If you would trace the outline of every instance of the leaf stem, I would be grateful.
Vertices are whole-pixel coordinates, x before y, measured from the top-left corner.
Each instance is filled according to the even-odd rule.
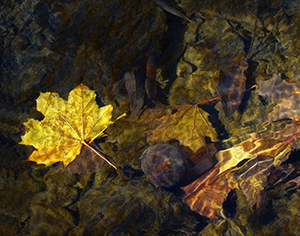
[[[197,106],[203,103],[211,102],[212,101],[221,99],[220,95],[219,97],[217,97],[210,99],[201,101],[197,103],[196,102],[196,106]]]
[[[111,166],[115,169],[117,170],[117,167],[115,166],[103,156],[96,150],[91,146],[84,141],[83,140],[83,144],[89,148],[96,154],[105,161]]]
[[[114,123],[114,122],[127,115],[126,113],[125,113],[121,115],[113,121],[112,121],[107,125],[97,134],[89,141],[89,143],[93,142],[96,138],[100,137],[107,128],[108,126]]]

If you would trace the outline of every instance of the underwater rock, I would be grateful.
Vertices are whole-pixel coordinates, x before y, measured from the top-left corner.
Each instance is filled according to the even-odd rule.
[[[31,213],[32,215],[26,227],[25,232],[31,235],[66,235],[75,225],[75,220],[73,216],[71,211],[62,207],[48,204],[37,204],[31,206]]]
[[[0,229],[1,235],[6,236],[13,235],[17,235],[18,231],[19,232],[21,227],[20,226],[19,221],[12,217],[4,214],[0,214]]]
[[[77,185],[79,185],[75,174],[61,169],[57,167],[52,167],[44,176],[42,180],[45,185],[44,189],[35,195],[31,200],[29,209],[28,209],[30,216],[24,229],[24,232],[30,235],[41,235],[45,234],[52,235],[64,235],[74,227],[76,223],[76,218],[72,209],[72,204],[76,202],[79,197],[80,189]]]
[[[43,185],[35,175],[34,171],[28,170],[19,170],[18,172],[1,167],[0,170],[0,208],[1,214],[0,218],[4,218],[9,218],[11,221],[15,220],[15,224],[20,226],[25,219],[29,217],[28,209],[34,197],[43,189]],[[1,233],[5,230],[0,227],[0,231]],[[0,220],[0,226],[3,221]]]
[[[154,185],[164,187],[172,187],[178,183],[179,183],[182,178],[183,174],[185,173],[189,166],[187,160],[187,156],[180,147],[177,147],[167,143],[162,144],[158,144],[150,147],[146,149],[143,153],[141,157],[141,166],[143,170],[147,177]]]

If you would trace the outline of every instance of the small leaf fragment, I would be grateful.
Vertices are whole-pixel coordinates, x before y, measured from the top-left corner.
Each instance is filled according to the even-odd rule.
[[[168,12],[172,14],[188,21],[189,22],[190,22],[192,21],[183,14],[177,10],[171,7],[165,3],[159,0],[154,0],[161,8]]]

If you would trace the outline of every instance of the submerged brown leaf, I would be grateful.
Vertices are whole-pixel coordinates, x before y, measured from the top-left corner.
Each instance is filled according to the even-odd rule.
[[[236,111],[240,104],[243,97],[245,91],[246,81],[246,77],[244,73],[248,69],[248,64],[245,62],[241,63],[233,63],[224,67],[221,69],[218,84],[218,92],[221,97],[221,101],[224,112],[226,116],[230,116]]]
[[[262,194],[265,189],[271,184],[269,177],[272,177],[274,167],[279,168],[280,172],[290,174],[292,169],[284,166],[278,166],[288,158],[291,151],[290,144],[285,143],[281,143],[281,145],[274,145],[271,152],[270,148],[268,148],[264,155],[258,155],[258,157],[247,162],[234,173],[239,184],[240,189],[242,190],[248,201],[249,206],[253,207],[256,203],[257,209],[261,207],[263,203],[262,199]],[[278,178],[276,183],[272,183],[272,187],[283,179]]]
[[[156,98],[157,89],[156,76],[156,70],[157,70],[155,61],[154,54],[150,54],[150,55],[148,58],[147,64],[146,67],[146,71],[145,88],[147,96],[150,100],[155,100]]]
[[[81,153],[69,164],[64,168],[70,172],[79,173],[95,172],[101,169],[104,163],[105,163],[103,159],[99,158],[93,151],[85,146],[82,149]]]
[[[125,72],[124,76],[124,80],[126,91],[127,91],[130,102],[131,119],[137,116],[144,104],[144,92],[141,92],[142,89],[139,87],[141,87],[138,82],[138,77],[137,79],[133,71],[129,71],[131,72]]]
[[[215,147],[214,143],[209,143],[211,144],[208,144],[204,147],[202,147],[199,149],[189,157],[189,159],[193,164],[193,166],[188,170],[187,175],[190,179],[193,179],[200,176],[200,175],[204,173],[216,165],[217,161],[214,155],[217,151],[216,147]]]
[[[270,157],[259,156],[255,159],[249,160],[242,168],[235,172],[235,175],[239,184],[239,187],[247,198],[248,204],[251,208],[255,204],[256,204],[259,197],[262,192],[267,184],[267,180],[270,173],[271,168],[273,165],[274,158]]]
[[[225,150],[218,153],[219,160],[220,172],[228,170],[242,161],[247,161],[240,167],[233,168],[234,175],[239,186],[248,200],[249,206],[253,206],[254,205],[267,184],[267,179],[270,174],[271,167],[280,165],[284,161],[287,159],[291,150],[290,144],[274,139],[258,139],[252,138],[237,145],[230,149]]]
[[[195,181],[190,185],[183,188],[183,190],[187,193],[183,200],[192,210],[202,215],[206,216],[215,222],[218,219],[220,210],[222,209],[223,202],[224,202],[228,194],[231,190],[231,186],[225,174],[220,176],[214,180],[210,180],[209,177],[213,176],[218,172],[218,167],[209,172],[208,178],[201,180],[199,179]],[[191,191],[194,187],[197,191]],[[196,189],[194,185],[198,185]]]
[[[282,128],[273,132],[266,131],[264,132],[259,133],[257,137],[261,138],[259,139],[270,140],[276,140],[279,142],[285,143],[283,142],[291,143],[291,147],[294,149],[299,149],[299,145],[293,140],[295,134],[296,134],[300,133],[300,123],[296,121],[291,121],[291,123],[287,124]]]
[[[191,193],[195,193],[211,183],[212,182],[217,178],[219,172],[219,168],[217,167],[215,167],[206,172],[194,181],[188,185],[181,188],[186,194],[186,196],[190,195]]]
[[[290,82],[283,80],[277,75],[274,74],[271,79],[263,81],[257,81],[259,88],[256,92],[259,95],[269,100],[273,100],[272,103],[277,104],[273,108],[273,112],[269,113],[265,121],[274,121],[282,119],[293,119],[300,120],[300,111],[299,107],[300,101],[300,82]]]
[[[295,168],[292,164],[288,164],[286,163],[281,165],[276,167],[276,168],[271,170],[270,176],[268,180],[268,188],[272,187],[280,183],[290,176],[293,172],[295,169]]]
[[[291,180],[286,183],[285,188],[287,191],[291,191],[295,189],[299,188],[300,184],[300,176],[299,176],[295,177],[295,178]]]
[[[290,143],[283,142],[279,140],[271,139],[264,139],[252,138],[229,149],[217,152],[215,156],[218,163],[210,170],[203,174],[192,183],[182,188],[186,194],[183,200],[187,203],[192,210],[208,217],[213,220],[217,219],[219,213],[223,203],[231,189],[240,188],[248,200],[249,207],[253,207],[258,202],[263,191],[268,184],[268,177],[271,171],[271,168],[279,165],[288,158],[291,148]],[[211,163],[212,157],[208,156],[209,163]]]

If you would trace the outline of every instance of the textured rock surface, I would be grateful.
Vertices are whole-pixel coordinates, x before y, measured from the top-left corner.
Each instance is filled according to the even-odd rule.
[[[148,183],[145,189],[145,183],[134,180],[126,180],[116,177],[112,179],[110,177],[108,181],[104,181],[99,185],[85,194],[78,205],[80,217],[80,221],[77,230],[83,228],[86,235],[96,235],[100,232],[109,232],[113,235],[125,232],[130,235],[134,235],[137,231],[142,235],[163,233],[167,235],[184,233],[186,231],[191,231],[197,223],[193,216],[188,214],[188,209],[181,203],[179,199],[169,192],[160,189],[156,189]]]

